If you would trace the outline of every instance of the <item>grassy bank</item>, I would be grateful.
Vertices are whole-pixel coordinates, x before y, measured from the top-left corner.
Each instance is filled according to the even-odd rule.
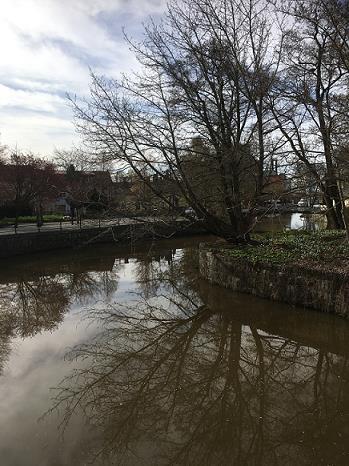
[[[348,306],[349,298],[349,244],[343,232],[334,232],[324,231],[316,233],[297,232],[259,235],[254,238],[259,240],[259,244],[242,247],[235,247],[226,243],[204,244],[200,247],[199,256],[199,265],[200,275],[211,283],[228,288],[236,292],[251,294],[260,297],[335,314],[349,318],[349,310]]]
[[[240,247],[235,247],[228,250],[229,255],[238,258],[245,258],[254,263],[292,264],[290,263],[315,266],[326,268],[333,266],[337,268],[342,267],[347,272],[349,268],[348,262],[349,256],[349,244],[343,231],[321,231],[314,233],[310,233],[301,231],[293,232],[254,235],[254,239],[258,240],[259,244]]]

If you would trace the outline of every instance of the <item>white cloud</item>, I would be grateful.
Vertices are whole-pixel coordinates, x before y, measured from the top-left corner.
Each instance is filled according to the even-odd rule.
[[[143,17],[150,14],[160,14],[164,12],[166,8],[167,0],[77,0],[75,3],[78,8],[93,16],[94,16],[104,11],[125,11],[130,13],[135,17]],[[69,3],[69,0],[63,0],[63,3]]]
[[[22,108],[27,111],[54,113],[58,105],[65,105],[65,100],[57,95],[43,92],[27,90],[15,90],[1,84],[0,85],[0,97],[1,107],[10,108]]]
[[[18,145],[23,150],[36,152],[45,157],[50,157],[56,147],[70,147],[76,140],[75,130],[71,119],[53,115],[40,115],[39,113],[29,115],[24,112],[19,112],[16,116],[7,114],[5,119],[0,119],[0,127],[2,131],[2,142],[12,146]]]
[[[136,62],[122,38],[122,26],[141,29],[141,24],[148,14],[161,14],[165,7],[165,0],[2,0],[0,12],[0,47],[1,57],[0,80],[0,126],[1,142],[10,145],[17,144],[22,147],[43,153],[52,153],[54,147],[60,145],[69,146],[74,138],[71,123],[72,116],[65,104],[63,95],[67,92],[80,95],[88,93],[89,79],[89,66],[98,72],[113,76],[136,67]],[[54,134],[52,124],[58,125]]]

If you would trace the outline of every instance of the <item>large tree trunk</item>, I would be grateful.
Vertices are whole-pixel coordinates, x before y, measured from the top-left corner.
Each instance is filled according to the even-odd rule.
[[[327,214],[326,212],[327,220],[327,229],[344,229],[345,227],[343,215],[343,210],[341,198],[339,190],[337,184],[335,180],[330,181],[326,180],[326,191],[324,195],[325,202],[327,209]]]

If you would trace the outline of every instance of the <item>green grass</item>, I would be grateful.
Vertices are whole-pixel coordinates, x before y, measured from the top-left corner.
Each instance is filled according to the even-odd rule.
[[[327,263],[331,262],[335,259],[349,259],[349,244],[343,231],[320,231],[315,233],[299,232],[292,232],[272,234],[271,233],[256,235],[253,237],[260,242],[258,245],[250,245],[229,249],[229,254],[236,258],[245,258],[254,263],[260,262],[278,264],[285,264],[300,261],[315,261]]]
[[[59,222],[63,220],[63,215],[56,214],[53,214],[49,215],[44,215],[43,218],[44,222]],[[19,224],[28,223],[36,223],[37,221],[37,217],[35,216],[19,216],[18,218],[18,222]],[[14,218],[10,218],[4,217],[6,218],[0,219],[0,225],[12,225],[14,224],[16,219]]]

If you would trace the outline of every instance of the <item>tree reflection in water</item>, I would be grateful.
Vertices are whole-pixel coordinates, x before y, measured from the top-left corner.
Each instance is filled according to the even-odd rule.
[[[115,266],[112,270],[99,273],[79,271],[47,274],[39,272],[36,277],[18,276],[14,282],[0,284],[0,376],[10,353],[10,343],[12,338],[18,336],[22,338],[31,337],[43,331],[54,331],[63,320],[66,313],[73,302],[86,303],[91,297],[102,296],[105,302],[116,291],[118,284],[118,274],[119,266]]]
[[[226,294],[229,298],[222,307],[216,294],[210,300],[196,280],[185,272],[193,258],[185,254],[178,262],[171,264],[166,274],[161,269],[161,286],[144,285],[144,277],[149,276],[159,284],[157,274],[149,270],[150,264],[138,271],[143,283],[143,296],[126,306],[114,305],[93,315],[103,323],[104,330],[92,343],[74,348],[69,358],[85,359],[84,368],[77,369],[57,387],[53,409],[65,407],[63,425],[67,425],[77,411],[82,410],[90,425],[96,429],[96,441],[91,447],[91,459],[98,457],[115,464],[246,465],[295,465],[348,464],[348,440],[349,414],[348,385],[349,377],[347,355],[324,350],[321,343],[310,346],[304,343],[304,331],[300,342],[256,327],[258,320],[235,311],[233,295],[219,290],[219,296]],[[311,327],[305,333],[311,334]]]

